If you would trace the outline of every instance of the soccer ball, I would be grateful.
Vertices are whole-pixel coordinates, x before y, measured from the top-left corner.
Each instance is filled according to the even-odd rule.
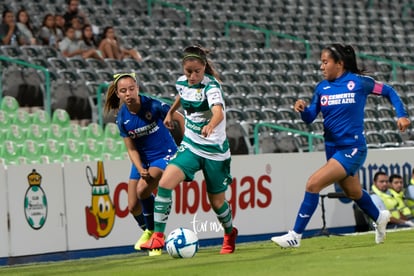
[[[192,231],[188,229],[180,227],[172,231],[168,236],[166,240],[166,249],[169,255],[174,258],[190,258],[194,256],[198,250],[199,246],[198,236]]]

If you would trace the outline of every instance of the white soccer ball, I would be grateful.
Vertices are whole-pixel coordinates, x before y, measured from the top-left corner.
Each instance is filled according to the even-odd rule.
[[[198,236],[192,231],[188,229],[180,227],[170,232],[166,240],[166,249],[169,255],[174,258],[190,258],[194,256],[198,250],[199,246]]]

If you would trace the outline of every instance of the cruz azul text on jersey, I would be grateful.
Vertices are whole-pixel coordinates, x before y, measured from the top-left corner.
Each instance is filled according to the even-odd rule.
[[[324,106],[329,105],[329,106],[333,105],[344,104],[350,104],[355,103],[355,93],[341,93],[343,94],[327,95],[322,95],[321,98],[321,105]]]

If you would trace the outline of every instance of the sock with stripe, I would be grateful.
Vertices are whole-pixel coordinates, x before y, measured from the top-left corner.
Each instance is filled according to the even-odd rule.
[[[232,214],[230,206],[227,201],[224,201],[224,204],[218,210],[214,210],[220,223],[221,223],[224,229],[225,234],[230,234],[232,231],[233,227],[232,218]]]
[[[133,215],[134,219],[136,220],[139,227],[144,231],[146,230],[146,225],[145,218],[143,213],[141,213],[137,215]]]
[[[149,197],[145,199],[141,199],[141,202],[143,210],[143,214],[145,218],[146,224],[148,230],[154,230],[154,197],[151,193],[150,197]]]
[[[298,234],[302,234],[310,220],[318,205],[319,199],[319,193],[315,193],[305,192],[305,195],[299,210],[295,223],[293,230]]]
[[[154,208],[154,231],[156,232],[160,232],[164,233],[165,231],[167,221],[171,210],[172,200],[172,190],[167,189],[160,187],[158,189],[157,196],[155,197]]]

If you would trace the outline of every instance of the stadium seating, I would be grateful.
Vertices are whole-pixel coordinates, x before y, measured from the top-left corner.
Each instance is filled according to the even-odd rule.
[[[64,144],[55,139],[48,138],[45,142],[45,146],[43,148],[42,155],[47,156],[46,161],[48,163],[58,163],[68,161],[64,155],[63,146]]]
[[[15,97],[11,96],[4,96],[1,101],[0,106],[0,110],[2,110],[6,112],[9,116],[14,116],[14,115],[17,111],[19,107],[19,104]]]
[[[26,130],[26,135],[27,139],[30,139],[35,141],[39,144],[44,144],[45,140],[46,140],[47,136],[48,129],[42,127],[44,126],[41,125],[36,123],[32,123]]]
[[[43,149],[41,145],[36,140],[30,139],[26,139],[23,143],[23,145],[21,151],[22,156],[26,157],[27,163],[35,163],[33,164],[39,163],[43,163],[43,159],[41,158]]]
[[[62,128],[66,128],[70,126],[70,117],[68,113],[68,112],[64,109],[59,108],[54,110],[52,115],[51,122],[52,124],[56,124],[62,127]]]
[[[26,163],[24,159],[25,158],[21,156],[21,147],[19,147],[17,143],[13,140],[4,140],[3,142],[3,146],[1,147],[1,151],[0,158],[2,159],[2,163],[7,164],[22,164]]]
[[[414,61],[410,46],[414,40],[411,30],[413,24],[400,14],[407,1],[372,1],[368,4],[356,1],[340,1],[331,6],[323,1],[288,1],[276,0],[249,2],[227,0],[208,4],[200,0],[172,0],[167,2],[185,7],[192,13],[191,26],[187,26],[183,17],[170,8],[154,4],[152,16],[148,16],[146,2],[141,0],[133,4],[124,1],[111,1],[112,7],[105,1],[81,1],[81,7],[96,27],[101,28],[105,25],[115,25],[120,40],[126,45],[136,47],[145,59],[144,63],[128,59],[123,61],[71,58],[64,58],[57,49],[47,46],[0,47],[0,52],[7,56],[20,58],[48,68],[52,78],[52,110],[65,109],[69,111],[69,118],[76,119],[77,114],[67,107],[74,92],[77,97],[96,95],[96,90],[100,83],[112,80],[113,72],[126,71],[138,71],[140,85],[151,94],[172,100],[176,93],[174,83],[177,76],[182,73],[181,64],[182,49],[190,44],[199,43],[213,49],[211,57],[221,77],[227,105],[226,111],[229,122],[235,121],[251,127],[252,121],[276,122],[302,130],[308,129],[316,133],[323,133],[323,126],[319,119],[309,126],[303,124],[297,113],[292,112],[291,106],[298,97],[310,101],[314,86],[321,78],[318,61],[321,48],[327,43],[337,41],[353,44],[359,52],[410,64]],[[392,79],[392,66],[388,63],[358,58],[358,62],[380,81],[391,81],[411,111],[414,100],[413,70],[397,69],[398,81]],[[224,36],[224,26],[228,20],[237,20],[264,28],[305,39],[311,44],[311,58],[307,59],[304,45],[274,36],[269,38],[270,47],[265,47],[265,38],[261,33],[232,26],[228,37]],[[376,119],[383,129],[392,130],[395,113],[385,98],[369,96],[365,113],[366,118]],[[23,83],[21,67],[2,61],[3,74],[2,78],[3,96],[17,96],[19,84]],[[40,22],[46,11],[64,12],[61,1],[41,0],[27,3],[30,8],[32,23]],[[18,5],[12,1],[7,1],[10,8],[17,9]],[[35,113],[31,115],[32,123],[38,124]],[[4,123],[0,113],[0,124],[11,124],[6,119]],[[400,146],[407,145],[398,141],[398,137],[393,137]],[[369,123],[369,127],[375,128],[376,123]],[[14,115],[14,111],[7,110],[7,114]],[[255,108],[260,112],[252,111],[246,108]],[[237,102],[233,95],[241,97]],[[22,122],[23,128],[31,128]],[[96,122],[96,114],[91,118]]]

